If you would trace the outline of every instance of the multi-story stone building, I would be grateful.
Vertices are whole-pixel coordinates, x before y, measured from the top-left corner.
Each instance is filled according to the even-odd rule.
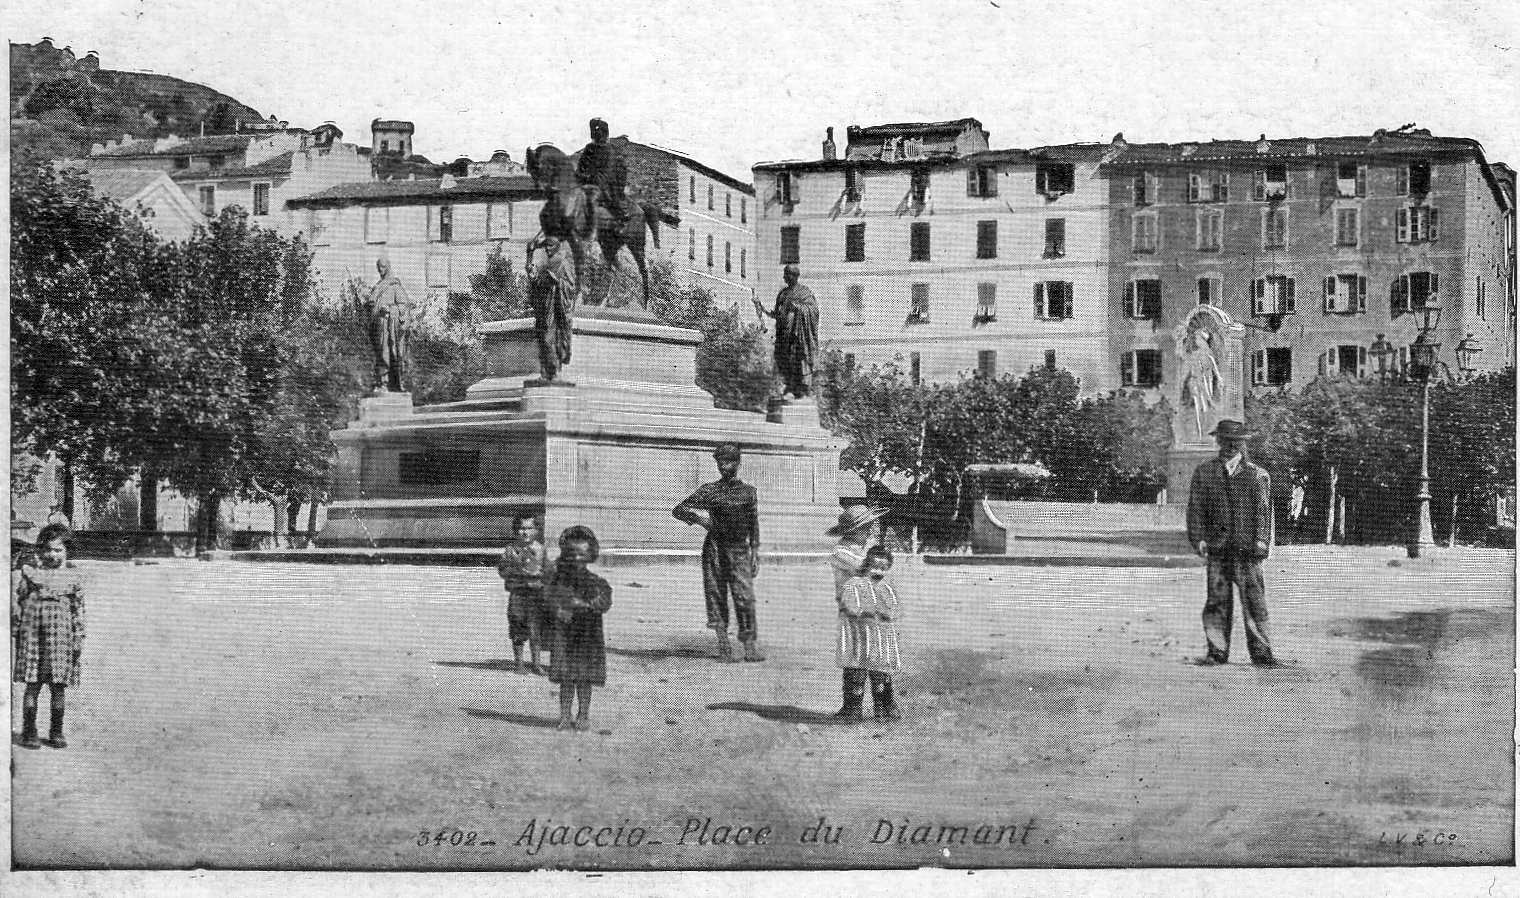
[[[370,162],[353,145],[341,142],[341,131],[329,124],[313,130],[293,129],[201,137],[112,141],[94,146],[84,165],[91,170],[128,169],[165,171],[208,219],[232,204],[245,208],[255,225],[293,234],[305,227],[305,220],[291,216],[286,202],[341,183],[371,180]]]
[[[1086,392],[1112,388],[1119,382],[1110,357],[1107,272],[1109,190],[1099,168],[1106,148],[1077,146],[992,151],[979,121],[969,118],[939,123],[849,127],[844,155],[837,154],[830,129],[822,160],[762,163],[754,167],[759,213],[756,245],[759,294],[767,304],[781,286],[782,266],[795,262],[820,303],[820,341],[844,352],[847,364],[861,366],[894,360],[916,380],[945,382],[965,373],[1020,373],[1034,366],[1064,367],[1079,377]]]
[[[487,257],[498,251],[521,268],[527,243],[536,234],[544,196],[525,173],[339,184],[289,202],[290,214],[314,248],[316,274],[329,296],[335,296],[349,277],[374,278],[375,259],[387,255],[393,271],[415,298],[470,290],[470,276],[484,271]],[[721,303],[749,302],[753,232],[750,223],[753,192],[747,185],[676,152],[614,138],[629,167],[628,192],[633,197],[655,203],[662,210],[658,249],[648,240],[645,256],[653,262],[662,252],[679,278],[710,289]],[[521,167],[500,153],[494,167],[472,166],[473,171],[521,171]]]
[[[1476,357],[1479,368],[1496,370],[1514,362],[1514,316],[1513,202],[1475,141],[1404,129],[1362,137],[1268,139],[1172,144],[1131,144],[1116,136],[1101,167],[1109,190],[1111,354],[1123,384],[1174,390],[1177,382],[1173,328],[1199,303],[1214,304],[1245,325],[1245,376],[1258,388],[1300,386],[1323,372],[1376,377],[1380,362],[1374,347],[1381,335],[1396,351],[1380,357],[1390,370],[1402,366],[1420,324],[1422,306],[1435,299],[1443,309],[1437,334],[1446,364],[1456,368],[1455,346],[1469,335],[1485,350]]]

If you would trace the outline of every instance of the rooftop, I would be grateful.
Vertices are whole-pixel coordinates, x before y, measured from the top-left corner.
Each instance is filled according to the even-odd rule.
[[[979,129],[983,126],[976,118],[969,118],[927,123],[890,123],[866,126],[851,125],[847,129],[847,135],[850,139],[861,138],[883,138],[901,136],[942,133],[956,134],[971,128]]]
[[[249,134],[235,134],[185,138],[172,143],[165,139],[141,139],[126,141],[114,146],[107,146],[92,156],[166,156],[205,155],[243,151],[253,136]]]
[[[176,170],[169,174],[176,181],[233,180],[251,178],[268,177],[291,174],[294,151],[287,151],[250,166],[192,170]]]
[[[160,170],[107,168],[91,169],[85,166],[84,170],[96,194],[120,202],[129,201],[154,183],[165,177],[165,172]]]
[[[509,200],[542,199],[544,195],[529,176],[487,176],[474,178],[446,178],[361,182],[339,184],[314,194],[289,200],[287,205],[292,208],[331,208],[356,205],[411,205],[445,201],[504,199]]]

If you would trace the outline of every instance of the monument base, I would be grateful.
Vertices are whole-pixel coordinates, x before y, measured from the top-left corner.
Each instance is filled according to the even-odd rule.
[[[1189,499],[1191,480],[1194,471],[1200,464],[1217,455],[1218,447],[1197,445],[1184,445],[1169,449],[1167,453],[1167,501],[1169,505],[1179,505],[1185,507]]]
[[[838,518],[838,440],[819,426],[815,406],[808,414],[798,405],[777,424],[758,413],[715,409],[711,396],[692,384],[698,332],[640,321],[595,316],[574,321],[572,363],[561,369],[567,380],[540,386],[536,338],[530,319],[496,322],[482,326],[488,361],[487,377],[470,388],[464,401],[400,410],[399,404],[361,407],[361,419],[331,435],[339,449],[338,494],[319,542],[322,547],[499,547],[510,537],[513,516],[539,513],[550,537],[574,523],[590,526],[608,549],[689,550],[701,547],[704,532],[675,520],[670,510],[702,483],[718,478],[711,451],[720,443],[737,443],[744,453],[740,477],[758,489],[762,546],[767,551],[821,551],[833,543],[824,533]]]
[[[779,424],[794,423],[815,425],[820,423],[818,408],[815,400],[810,396],[798,399],[789,397],[773,397],[767,400],[766,421]]]

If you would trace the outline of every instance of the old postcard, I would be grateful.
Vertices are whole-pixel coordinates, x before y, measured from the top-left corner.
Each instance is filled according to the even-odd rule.
[[[824,871],[853,871],[855,888],[1110,890],[1168,893],[1278,881],[1297,891],[1514,887],[1515,807],[1516,13],[1506,5],[1248,4],[777,3],[742,12],[683,2],[404,6],[95,2],[10,15],[11,874],[21,888],[327,888],[323,873],[480,873],[467,886],[642,891],[847,889]],[[125,871],[169,871],[177,879],[99,879]]]

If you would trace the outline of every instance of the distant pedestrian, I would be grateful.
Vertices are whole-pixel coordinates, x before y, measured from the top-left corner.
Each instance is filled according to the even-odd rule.
[[[1269,634],[1262,563],[1269,555],[1272,539],[1272,512],[1269,474],[1246,457],[1246,442],[1251,436],[1243,423],[1223,418],[1212,431],[1219,449],[1217,457],[1199,464],[1192,477],[1187,515],[1187,536],[1195,551],[1207,560],[1207,597],[1202,616],[1208,653],[1196,662],[1205,665],[1227,664],[1233,621],[1234,591],[1239,591],[1249,654],[1253,664],[1271,666],[1275,661]]]
[[[887,512],[884,508],[862,505],[852,505],[842,511],[836,525],[826,532],[831,536],[837,536],[839,540],[830,558],[830,564],[833,570],[836,606],[843,606],[845,584],[858,574],[865,564],[868,551],[882,542],[880,522]],[[858,721],[862,719],[865,679],[863,674],[858,678],[847,667],[843,677],[843,705],[835,716],[848,721]]]
[[[836,661],[844,670],[847,694],[860,691],[869,675],[873,700],[873,714],[877,720],[897,720],[901,716],[895,703],[892,675],[902,669],[896,621],[900,616],[900,605],[896,592],[887,577],[893,563],[892,551],[883,546],[873,546],[867,550],[864,562],[857,574],[842,585],[839,603],[839,619]],[[860,716],[858,708],[846,717]]]
[[[21,747],[34,750],[40,746],[36,725],[39,694],[44,683],[50,687],[50,730],[46,745],[65,749],[64,722],[66,688],[80,683],[80,660],[84,635],[84,591],[79,574],[67,565],[69,529],[56,523],[42,528],[37,540],[37,565],[27,565],[13,572],[11,613],[14,648],[13,682],[25,684],[22,707]]]
[[[514,535],[498,563],[498,571],[509,594],[508,604],[509,637],[512,644],[514,670],[521,671],[523,646],[526,641],[529,650],[528,671],[534,674],[544,673],[539,663],[539,653],[554,624],[544,597],[544,582],[547,565],[546,548],[541,538],[541,531],[536,516],[520,515],[514,521]]]
[[[545,592],[545,599],[553,610],[554,618],[550,680],[559,685],[560,711],[558,730],[588,730],[592,687],[605,685],[605,651],[602,620],[612,603],[612,590],[607,581],[586,569],[599,558],[599,540],[590,528],[576,524],[562,532],[559,542],[560,553]],[[578,712],[572,721],[572,707],[578,699]]]
[[[758,572],[760,540],[756,489],[738,478],[742,450],[735,444],[722,444],[715,449],[714,456],[720,476],[719,480],[704,484],[672,510],[673,516],[689,525],[698,524],[707,530],[701,557],[707,625],[716,633],[719,659],[725,663],[735,660],[728,636],[730,596],[745,662],[757,662],[765,660],[757,645],[756,605],[753,582]]]

